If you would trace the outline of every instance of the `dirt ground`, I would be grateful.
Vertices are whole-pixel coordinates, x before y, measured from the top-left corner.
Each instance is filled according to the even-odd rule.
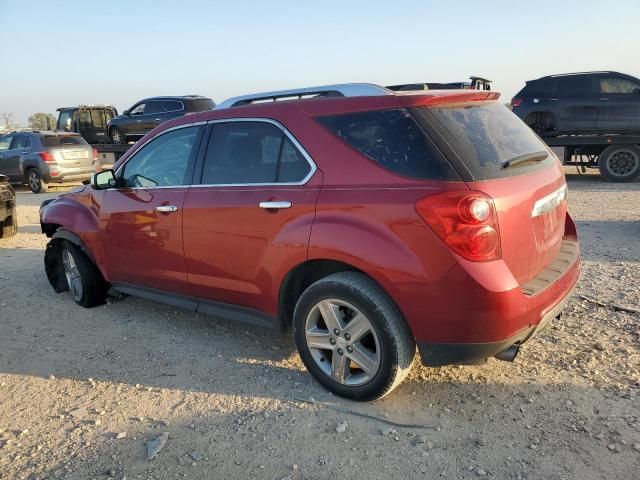
[[[485,365],[428,369],[415,364],[410,377],[391,396],[370,404],[355,403],[332,397],[309,377],[298,357],[289,334],[280,334],[191,313],[131,297],[88,310],[76,306],[68,295],[53,293],[43,272],[44,236],[39,233],[38,205],[59,192],[36,196],[23,189],[18,195],[20,227],[17,237],[0,241],[0,478],[28,479],[164,479],[175,478],[202,479],[428,478],[467,479],[482,477],[501,479],[639,479],[640,471],[640,315],[620,310],[614,305],[640,308],[640,184],[608,184],[595,175],[578,176],[569,168],[570,210],[578,224],[583,258],[582,277],[562,319],[524,347],[514,364],[490,359]],[[169,440],[154,460],[146,461],[145,443],[167,431]],[[350,412],[299,402],[296,398],[314,399]],[[424,425],[420,428],[395,427],[383,420]]]

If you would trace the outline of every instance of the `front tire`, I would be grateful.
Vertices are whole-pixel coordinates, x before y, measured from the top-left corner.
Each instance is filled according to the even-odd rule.
[[[105,302],[107,290],[107,285],[98,269],[81,249],[72,243],[65,240],[61,244],[58,250],[60,255],[59,260],[66,283],[64,290],[68,289],[74,301],[79,305],[88,308],[100,305]]]
[[[31,191],[36,194],[41,193],[45,193],[48,189],[48,185],[42,178],[40,173],[37,169],[33,168],[27,172],[27,183]]]
[[[294,336],[299,353],[305,365],[314,378],[330,391],[343,397],[363,401],[377,399],[386,395],[399,385],[409,372],[415,355],[415,341],[400,311],[379,285],[361,272],[340,272],[326,277],[309,286],[299,299],[295,308],[293,322]]]
[[[18,227],[17,216],[14,210],[13,215],[8,217],[2,222],[0,222],[0,238],[7,238],[13,236],[17,234]]]
[[[598,161],[598,167],[601,174],[606,180],[614,182],[626,182],[634,180],[640,173],[640,147],[631,145],[611,145],[604,150],[601,154]]]

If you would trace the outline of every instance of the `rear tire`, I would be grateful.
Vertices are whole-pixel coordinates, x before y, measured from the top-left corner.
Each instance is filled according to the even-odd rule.
[[[79,305],[89,308],[103,304],[106,301],[107,285],[99,270],[97,268],[82,250],[71,242],[63,240],[58,249],[59,254],[58,259],[59,264],[62,268],[63,279],[66,279],[66,288],[63,287],[64,290],[68,289],[74,301]],[[60,279],[57,286],[52,283],[56,291],[60,291]]]
[[[601,154],[598,161],[598,167],[602,177],[611,182],[626,182],[634,180],[640,173],[640,147],[631,145],[611,145],[604,150]]]
[[[35,168],[31,168],[33,169],[28,170],[26,177],[27,183],[31,191],[36,194],[41,193],[45,193],[48,189],[48,185],[42,178],[41,173]]]
[[[326,277],[316,282],[306,289],[299,299],[295,308],[293,322],[295,342],[302,360],[313,377],[327,389],[340,396],[361,401],[377,399],[386,395],[399,385],[409,372],[415,355],[416,345],[408,326],[397,307],[378,284],[362,273],[356,272],[340,272]]]
[[[112,127],[109,132],[109,136],[113,144],[122,144],[126,143],[125,138],[121,131],[116,127]]]
[[[12,215],[8,217],[2,222],[0,224],[0,238],[7,238],[16,235],[18,229],[18,225],[17,218],[15,210]]]

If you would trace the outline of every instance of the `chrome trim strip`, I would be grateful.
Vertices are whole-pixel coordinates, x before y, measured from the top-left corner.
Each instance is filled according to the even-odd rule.
[[[532,212],[532,218],[534,218],[552,210],[562,203],[566,198],[567,192],[567,188],[566,184],[561,187],[555,191],[548,195],[536,201],[533,207]]]
[[[338,84],[285,90],[257,93],[234,97],[227,99],[216,106],[214,110],[229,108],[240,104],[244,104],[259,100],[274,100],[281,98],[336,92],[344,97],[375,96],[390,95],[394,93],[382,86],[366,83],[346,83],[344,84]]]

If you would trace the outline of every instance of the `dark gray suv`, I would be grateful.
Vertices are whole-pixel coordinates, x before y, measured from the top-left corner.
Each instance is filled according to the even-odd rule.
[[[212,99],[196,95],[189,95],[185,96],[171,96],[147,98],[138,102],[118,116],[108,121],[108,132],[111,143],[120,144],[126,143],[130,140],[137,140],[157,126],[166,121],[192,113],[211,110],[216,106]]]
[[[29,131],[25,132],[13,132],[0,138],[0,173],[9,177],[10,182],[16,184],[27,184],[33,193],[46,192],[49,183],[60,183],[70,181],[82,181],[90,179],[91,175],[100,169],[100,163],[97,153],[80,135],[55,131]]]
[[[632,76],[610,71],[586,72],[545,76],[535,80],[526,81],[526,85],[511,101],[513,112],[541,136],[554,136],[564,134],[614,133],[640,132],[640,80]]]

